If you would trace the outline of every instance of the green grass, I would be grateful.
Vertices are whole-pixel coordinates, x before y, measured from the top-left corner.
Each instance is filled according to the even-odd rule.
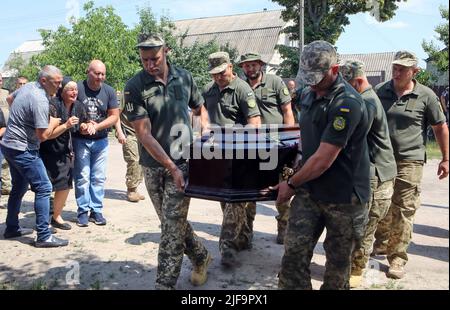
[[[442,157],[441,152],[439,146],[436,141],[428,141],[426,149],[427,159],[441,159]]]
[[[49,287],[45,281],[41,279],[37,279],[31,284],[30,289],[31,290],[48,290]]]
[[[95,282],[90,285],[90,288],[93,290],[101,290],[101,282],[100,280],[96,280]]]

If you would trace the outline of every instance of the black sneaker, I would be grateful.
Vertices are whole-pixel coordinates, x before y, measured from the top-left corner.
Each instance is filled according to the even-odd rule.
[[[21,228],[17,231],[11,232],[5,231],[3,235],[5,239],[8,239],[15,238],[31,234],[33,233],[33,229],[23,228]]]
[[[47,240],[43,241],[36,241],[35,243],[35,247],[39,248],[43,248],[60,247],[67,246],[69,242],[66,240],[51,235]]]
[[[91,212],[89,217],[89,221],[101,226],[106,225],[106,220],[101,213],[97,212]]]

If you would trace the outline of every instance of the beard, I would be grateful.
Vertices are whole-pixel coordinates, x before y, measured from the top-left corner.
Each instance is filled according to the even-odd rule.
[[[247,75],[246,73],[246,77],[250,80],[257,80],[260,76],[261,75],[261,71],[260,71],[250,74]]]

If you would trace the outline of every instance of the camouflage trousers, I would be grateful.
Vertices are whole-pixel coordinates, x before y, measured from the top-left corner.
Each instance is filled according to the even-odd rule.
[[[123,157],[127,165],[126,178],[126,185],[128,189],[134,189],[139,186],[143,179],[143,174],[142,169],[139,163],[139,159],[138,142],[136,136],[132,134],[128,134],[125,144],[124,143],[122,147],[123,153]]]
[[[360,246],[355,249],[352,255],[352,273],[359,274],[366,267],[374,240],[374,235],[379,222],[385,217],[388,212],[393,192],[393,187],[394,181],[390,180],[383,182],[381,182],[378,177],[371,180],[371,195],[368,204],[369,215],[368,216],[368,220]]]
[[[388,213],[384,219],[379,223],[375,237],[376,239],[374,247],[386,248],[387,252],[387,259],[391,265],[394,261],[403,265],[408,261],[407,250],[412,237],[414,216],[417,210],[420,206],[420,194],[421,190],[420,185],[423,173],[423,161],[397,161],[397,175],[394,185],[394,191]]]
[[[9,165],[8,163],[4,158],[1,163],[1,189],[7,190],[11,190],[11,179]]]
[[[324,229],[327,230],[324,245],[326,260],[324,279],[321,289],[349,289],[349,281],[351,262],[351,255],[356,243],[361,240],[367,220],[367,208],[354,196],[351,204],[334,204],[317,202],[311,199],[307,191],[300,189],[295,196],[291,204],[286,235],[284,240],[285,252],[282,261],[278,285],[280,289],[312,289],[310,271],[310,265],[314,249]]]
[[[277,204],[276,203],[276,208],[278,212],[278,214],[276,217],[277,222],[279,227],[286,227],[287,225],[289,214],[290,202],[285,202],[287,203]]]
[[[251,248],[251,245],[253,237],[253,223],[256,213],[256,202],[242,202],[240,203],[221,203],[221,206],[223,214],[223,218],[219,242],[219,252],[222,254],[230,249],[232,250],[239,251],[245,249]]]
[[[161,237],[158,254],[158,263],[155,289],[174,289],[181,270],[183,254],[187,255],[193,265],[198,266],[204,263],[208,253],[206,248],[198,239],[191,226],[187,220],[190,198],[185,197],[183,193],[178,191],[172,177],[167,169],[163,168],[151,168],[143,167],[145,182],[151,200],[161,223]],[[187,164],[183,164],[178,166],[185,176],[187,175]]]

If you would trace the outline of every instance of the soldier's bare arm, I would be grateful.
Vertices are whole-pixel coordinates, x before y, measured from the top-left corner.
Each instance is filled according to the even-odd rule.
[[[439,164],[437,175],[439,176],[439,179],[443,179],[447,177],[449,173],[449,131],[446,123],[444,122],[439,124],[432,127],[435,136],[440,148],[442,156],[442,160]]]
[[[208,113],[204,105],[202,105],[196,109],[194,109],[192,110],[194,115],[200,117],[202,133],[208,131],[209,129],[209,125],[210,125]]]
[[[289,103],[284,104],[281,108],[283,116],[283,124],[286,125],[290,126],[294,126],[294,122],[295,122],[293,113],[292,108],[291,102],[287,102]]]
[[[260,116],[253,116],[255,117],[251,117],[247,119],[247,122],[248,124],[258,128],[261,126],[261,120]]]
[[[126,137],[122,129],[120,117],[119,117],[117,121],[114,126],[115,128],[116,133],[115,135],[118,140],[119,143],[123,145],[126,141]]]
[[[151,129],[152,128],[151,123],[149,118],[145,118],[130,122],[136,131],[136,135],[140,143],[144,146],[148,153],[164,167],[170,172],[178,189],[181,191],[184,189],[185,184],[182,172],[179,169],[171,159],[166,153],[157,140],[152,136]]]

